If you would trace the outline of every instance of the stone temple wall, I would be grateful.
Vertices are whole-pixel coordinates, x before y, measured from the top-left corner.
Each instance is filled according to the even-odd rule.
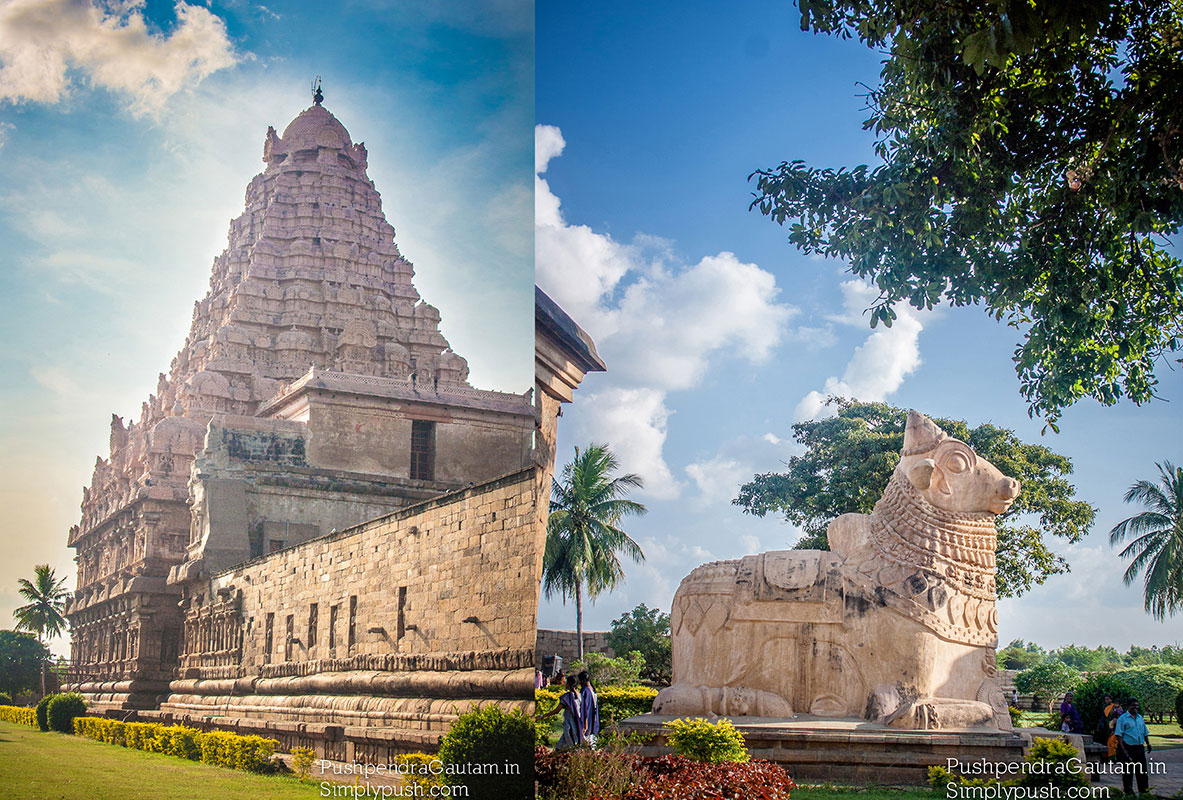
[[[536,636],[535,657],[537,666],[541,666],[542,659],[547,656],[559,655],[564,660],[564,668],[578,657],[577,636],[576,632],[571,630],[557,630],[539,629]],[[585,653],[592,652],[614,657],[615,653],[608,643],[608,631],[588,631],[584,630],[583,635]]]
[[[353,528],[324,536],[253,560],[201,582],[187,582],[182,607],[186,616],[181,672],[159,712],[141,712],[141,717],[277,735],[286,746],[309,744],[328,757],[382,760],[397,752],[434,748],[456,714],[490,701],[531,710],[537,590],[533,574],[533,535],[536,483],[533,468],[436,498]]]

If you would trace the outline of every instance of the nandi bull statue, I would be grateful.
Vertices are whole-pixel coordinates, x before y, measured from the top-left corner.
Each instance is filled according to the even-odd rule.
[[[996,515],[1007,510],[1019,493],[1019,483],[914,410],[907,421],[900,462],[871,514],[845,514],[827,528],[831,551],[777,551],[699,566],[681,582],[672,609],[673,684],[658,694],[653,709],[656,714],[788,717],[797,712],[830,717],[856,717],[904,729],[972,728],[1013,729],[995,674],[997,623],[995,584]]]

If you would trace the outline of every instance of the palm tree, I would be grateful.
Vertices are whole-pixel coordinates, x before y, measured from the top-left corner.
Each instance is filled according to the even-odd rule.
[[[1120,556],[1133,559],[1123,576],[1124,583],[1130,585],[1141,572],[1145,571],[1145,609],[1156,619],[1161,620],[1183,608],[1183,470],[1167,461],[1157,465],[1161,476],[1158,483],[1139,479],[1124,495],[1124,502],[1139,502],[1150,509],[1123,521],[1110,530],[1110,545],[1131,539]]]
[[[623,498],[631,489],[643,487],[643,478],[633,473],[612,477],[619,463],[605,444],[592,444],[582,451],[576,446],[574,459],[563,468],[560,480],[554,482],[544,556],[543,591],[546,598],[558,593],[563,599],[574,598],[576,607],[579,660],[584,658],[582,601],[585,585],[588,597],[593,599],[603,592],[614,588],[624,579],[624,572],[617,554],[622,551],[636,562],[644,561],[644,555],[639,545],[617,526],[623,517],[647,513],[645,505]]]
[[[13,612],[18,621],[16,627],[36,634],[39,642],[44,645],[51,639],[61,633],[68,625],[63,613],[68,592],[63,588],[66,578],[57,579],[52,568],[47,564],[35,565],[33,582],[23,578],[18,581],[19,592],[29,603],[18,608]],[[41,696],[46,694],[46,671],[43,663],[41,678]]]

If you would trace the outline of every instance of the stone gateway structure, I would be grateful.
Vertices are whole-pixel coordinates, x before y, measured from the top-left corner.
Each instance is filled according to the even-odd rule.
[[[367,152],[317,98],[279,134],[269,128],[262,148],[266,169],[247,186],[245,212],[230,224],[228,248],[215,259],[208,294],[195,305],[190,335],[134,421],[112,418],[109,458],[99,458],[68,544],[77,550],[78,584],[67,610],[72,635],[73,683],[96,711],[127,712],[212,726],[270,729],[343,758],[431,746],[458,711],[488,701],[522,705],[530,701],[537,595],[536,563],[538,464],[547,460],[532,449],[539,416],[530,390],[514,395],[469,386],[467,365],[439,332],[440,314],[414,290],[412,266],[400,253],[367,170]],[[346,735],[348,728],[374,728],[374,735]]]
[[[917,730],[982,729],[1013,730],[996,674],[995,515],[1006,510],[1018,495],[1020,485],[915,410],[908,416],[901,461],[871,515],[847,514],[832,522],[827,533],[832,551],[777,551],[701,566],[684,579],[672,604],[673,685],[658,694],[654,714],[787,718],[799,713],[821,718],[859,718],[891,728]]]

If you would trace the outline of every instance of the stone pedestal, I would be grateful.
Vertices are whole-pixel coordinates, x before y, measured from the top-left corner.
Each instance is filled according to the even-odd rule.
[[[752,757],[779,763],[796,782],[831,782],[848,784],[903,785],[923,785],[927,783],[927,770],[931,765],[947,766],[951,758],[963,762],[1009,762],[1021,760],[1025,743],[1022,737],[1010,732],[982,729],[917,731],[901,730],[855,718],[827,718],[803,714],[788,718],[736,717],[730,720],[743,735]],[[679,717],[645,713],[625,720],[617,726],[625,733],[638,732],[654,736],[641,751],[643,755],[658,756],[673,752],[666,744],[664,724]]]

